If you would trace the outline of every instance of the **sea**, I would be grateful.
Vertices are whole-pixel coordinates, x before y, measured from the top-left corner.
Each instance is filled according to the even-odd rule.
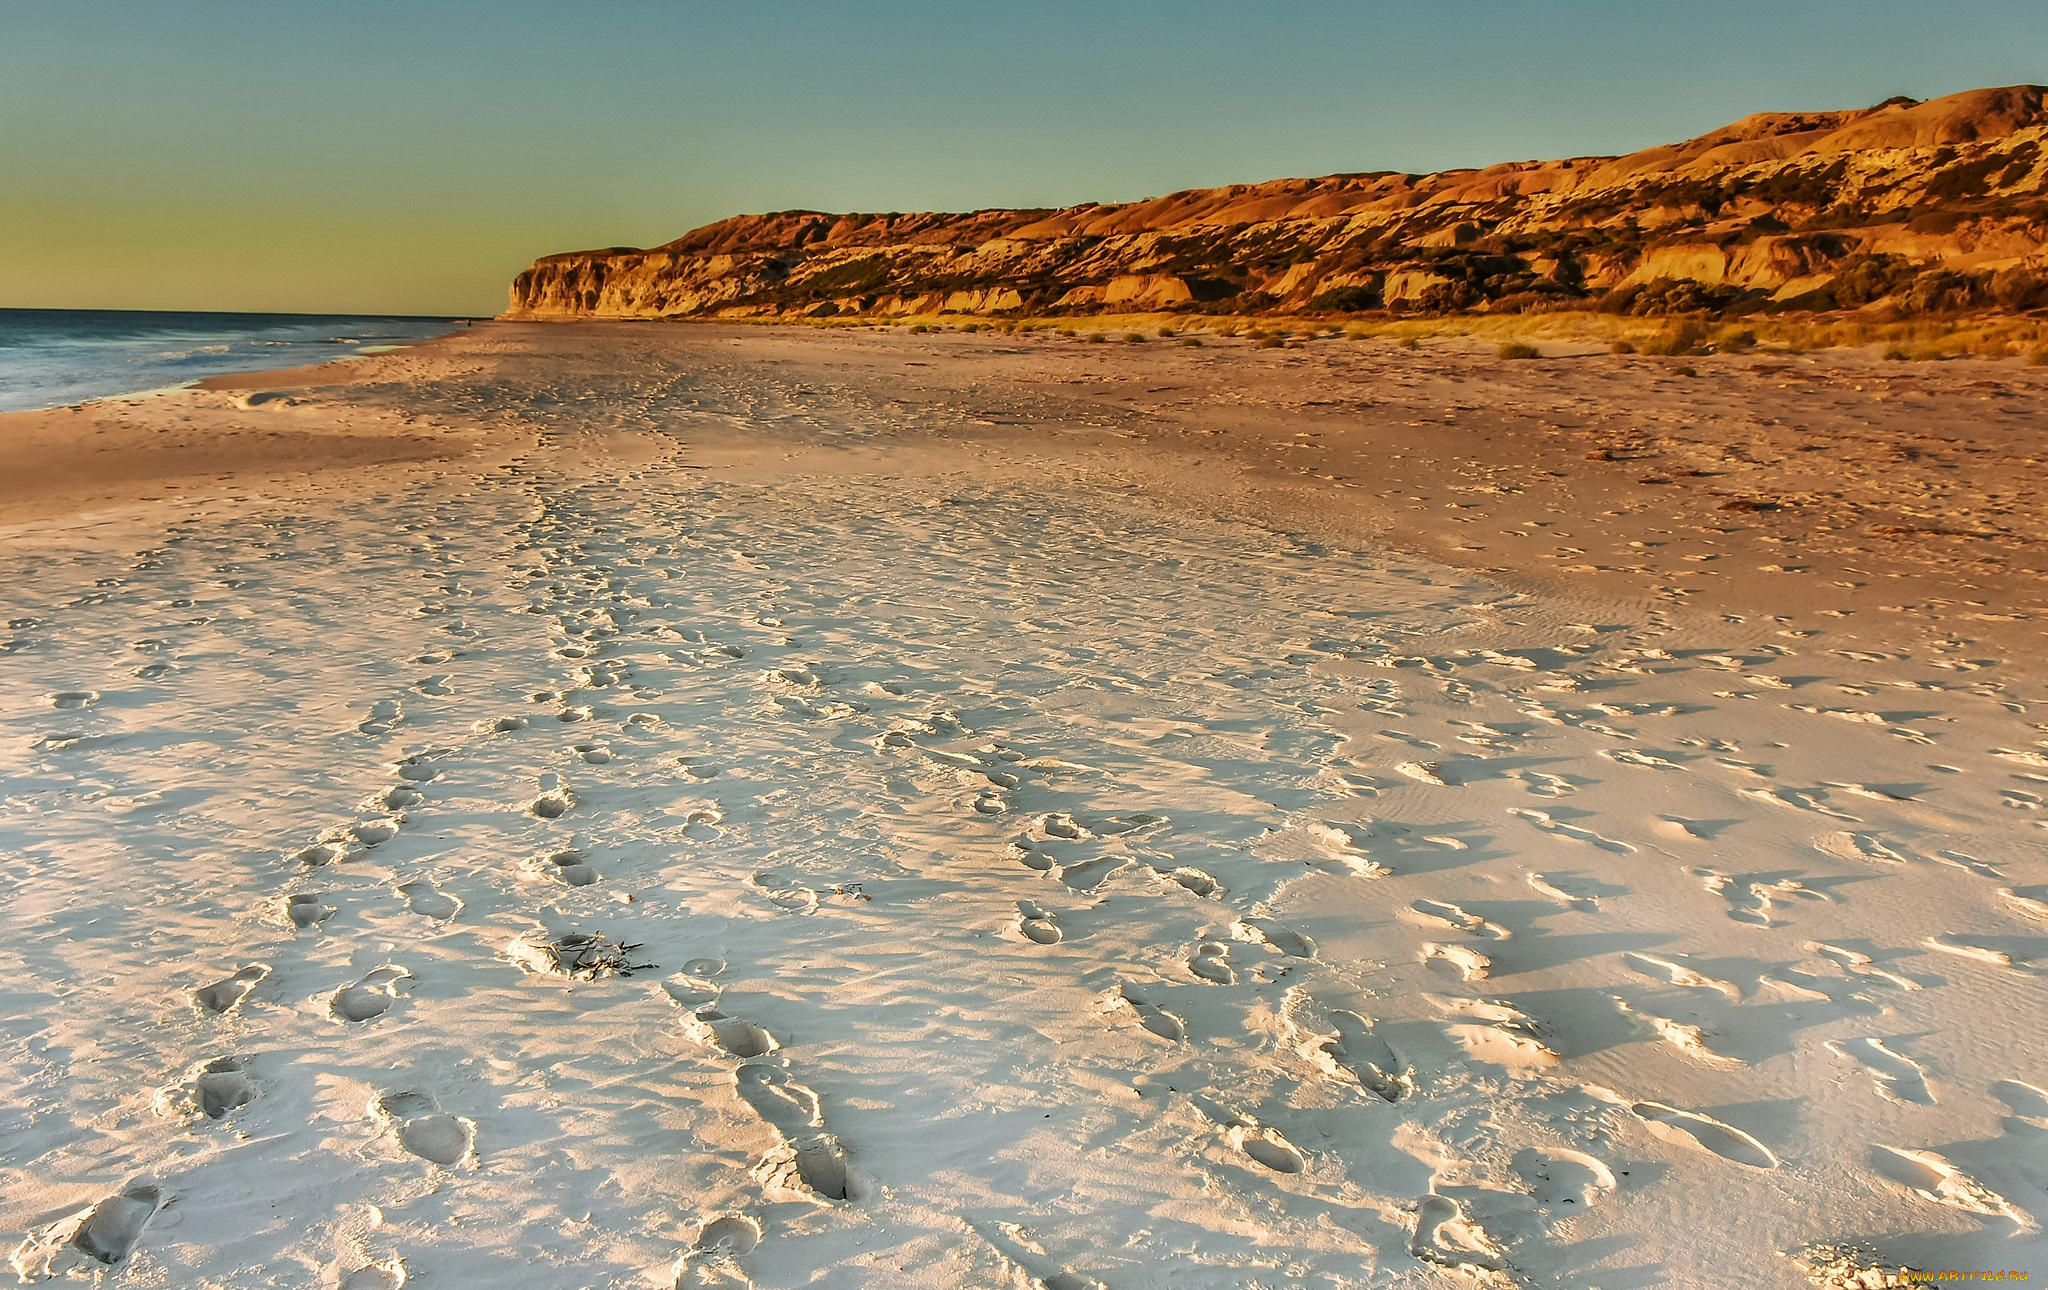
[[[37,409],[182,386],[214,375],[306,366],[411,344],[452,331],[454,320],[440,317],[9,309],[0,309],[0,412]]]

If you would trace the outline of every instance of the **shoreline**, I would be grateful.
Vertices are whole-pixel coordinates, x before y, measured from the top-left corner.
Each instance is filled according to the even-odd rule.
[[[296,488],[324,474],[412,463],[456,460],[489,450],[492,438],[478,427],[429,421],[403,411],[352,406],[341,393],[366,382],[405,378],[412,364],[471,329],[459,329],[415,344],[303,367],[219,374],[176,387],[116,395],[45,409],[0,413],[0,527],[175,503],[184,505],[242,487]]]
[[[41,377],[0,399],[0,414],[55,411],[62,408],[161,395],[192,388],[215,376],[241,374],[275,364],[282,346],[303,355],[295,365],[309,368],[403,349],[473,325],[474,319],[438,316],[253,313],[231,311],[0,309],[0,334],[10,345],[10,360],[23,357]],[[97,359],[81,367],[76,361],[82,352]]]

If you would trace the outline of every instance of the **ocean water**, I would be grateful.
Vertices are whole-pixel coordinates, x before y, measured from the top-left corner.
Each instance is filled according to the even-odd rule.
[[[0,309],[0,412],[35,409],[182,385],[219,374],[305,366],[432,338],[451,329],[450,319],[425,317]]]

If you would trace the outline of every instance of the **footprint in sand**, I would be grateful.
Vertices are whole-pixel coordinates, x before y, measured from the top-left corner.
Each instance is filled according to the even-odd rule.
[[[1094,836],[1070,814],[1065,812],[1056,812],[1045,815],[1033,826],[1032,833],[1037,838],[1064,841],[1084,840]]]
[[[338,1290],[403,1290],[409,1279],[408,1271],[401,1260],[395,1258],[381,1262],[356,1268],[342,1275]]]
[[[1934,1105],[1937,1099],[1922,1067],[1876,1037],[1861,1037],[1845,1040],[1828,1041],[1827,1047],[1839,1057],[1859,1063],[1871,1074],[1877,1092],[1887,1100],[1903,1105]]]
[[[1428,942],[1421,947],[1420,960],[1426,965],[1433,966],[1443,964],[1455,973],[1461,982],[1474,982],[1486,979],[1491,974],[1492,962],[1488,956],[1465,946]]]
[[[748,884],[763,895],[778,908],[788,912],[808,914],[817,911],[819,904],[817,893],[808,887],[790,881],[782,874],[771,870],[753,874],[748,880]]]
[[[700,1006],[685,1019],[684,1028],[693,1040],[708,1047],[716,1048],[741,1059],[760,1057],[775,1052],[781,1046],[773,1034],[765,1028],[740,1018],[731,1016],[712,1006]]]
[[[789,1144],[790,1156],[778,1164],[771,1164],[769,1177],[791,1191],[830,1201],[850,1199],[854,1190],[845,1148],[832,1135],[817,1131],[822,1124],[819,1101],[814,1092],[790,1079],[780,1066],[758,1061],[742,1065],[735,1074],[739,1095]]]
[[[1409,1245],[1410,1253],[1419,1260],[1442,1267],[1485,1272],[1501,1272],[1506,1266],[1504,1258],[1491,1239],[1466,1213],[1458,1200],[1431,1193],[1417,1202],[1415,1225]]]
[[[1167,826],[1171,824],[1170,818],[1145,812],[1136,812],[1123,816],[1111,816],[1095,821],[1092,827],[1097,834],[1104,836],[1113,836],[1142,831],[1159,831],[1162,826]]]
[[[1305,1155],[1277,1131],[1268,1126],[1240,1125],[1229,1129],[1226,1134],[1232,1145],[1270,1172],[1291,1175],[1303,1173],[1307,1163]]]
[[[1307,832],[1325,854],[1338,861],[1345,870],[1359,877],[1372,878],[1389,876],[1393,871],[1373,858],[1358,833],[1352,827],[1334,823],[1310,825]]]
[[[779,1064],[766,1061],[749,1061],[732,1073],[741,1100],[792,1144],[801,1136],[823,1127],[823,1116],[817,1095],[793,1079]]]
[[[707,758],[686,756],[677,758],[677,764],[683,775],[694,781],[701,782],[715,778],[722,774],[722,768],[710,762]]]
[[[1172,870],[1168,875],[1176,884],[1198,897],[1211,898],[1220,896],[1224,888],[1219,880],[1202,870],[1190,867],[1179,867]]]
[[[684,837],[693,842],[707,842],[716,840],[724,836],[724,830],[720,827],[724,818],[721,812],[714,808],[701,808],[690,811],[685,817],[685,823],[682,830]]]
[[[61,710],[73,710],[89,706],[99,700],[100,694],[95,691],[64,691],[51,693],[45,696],[45,701],[53,708]]]
[[[1617,854],[1632,854],[1637,850],[1633,845],[1604,837],[1598,833],[1563,822],[1547,812],[1524,808],[1509,808],[1507,813],[1523,819],[1538,829],[1550,834],[1571,839]]]
[[[1566,1148],[1549,1149],[1530,1147],[1517,1151],[1508,1168],[1531,1196],[1543,1207],[1570,1207],[1576,1212],[1590,1211],[1616,1189],[1617,1179],[1611,1168],[1599,1159],[1583,1152]]]
[[[393,815],[425,801],[424,794],[407,785],[395,785],[367,798],[363,804],[365,809]]]
[[[820,1100],[813,1091],[792,1079],[786,1070],[778,1064],[749,1061],[735,1071],[736,1088],[741,1098],[768,1124],[790,1142],[823,1126]]]
[[[1951,934],[1939,934],[1925,939],[1922,944],[1927,948],[1946,954],[1993,966],[2012,968],[2023,972],[2025,967],[2016,967],[2012,956],[2005,951],[1989,946],[1971,943]]]
[[[294,930],[301,931],[317,928],[338,911],[336,907],[325,904],[319,895],[314,893],[298,893],[286,897],[283,903],[284,916]]]
[[[1020,842],[1013,842],[1006,847],[1005,854],[1025,867],[1042,874],[1057,874],[1059,867],[1055,859]]]
[[[1716,828],[1711,822],[1691,819],[1674,815],[1657,815],[1650,818],[1649,826],[1653,832],[1675,841],[1697,841],[1710,840]]]
[[[390,1126],[402,1147],[411,1154],[443,1167],[452,1167],[469,1159],[474,1148],[475,1124],[467,1119],[443,1113],[432,1095],[413,1091],[402,1091],[382,1095],[373,1102],[371,1109],[374,1116]]]
[[[601,744],[577,744],[571,746],[571,750],[586,764],[601,765],[610,763],[614,756],[611,749]]]
[[[548,772],[540,777],[539,793],[526,804],[526,811],[539,818],[549,820],[558,819],[567,813],[575,803],[575,798],[558,776]]]
[[[1760,1169],[1776,1169],[1779,1159],[1758,1140],[1739,1129],[1706,1115],[1651,1101],[1633,1103],[1629,1109],[1646,1123],[1654,1134],[1667,1140],[1703,1149],[1733,1162]]]
[[[511,733],[525,728],[529,724],[526,718],[515,716],[503,716],[493,719],[484,719],[475,723],[474,729],[481,734],[498,734]]]
[[[693,975],[687,969],[660,983],[660,987],[667,997],[686,1012],[693,1012],[699,1008],[717,1003],[721,995],[720,987]]]
[[[308,868],[325,866],[343,861],[347,856],[347,846],[336,839],[313,844],[292,854],[289,859]]]
[[[1635,952],[1626,952],[1621,956],[1625,965],[1639,975],[1669,985],[1712,990],[1722,995],[1732,1002],[1741,1002],[1741,990],[1732,983],[1707,976],[1693,969],[1670,960]]]
[[[349,836],[357,843],[366,848],[373,848],[395,837],[400,832],[402,817],[387,816],[358,822],[349,828]]]
[[[1236,973],[1230,961],[1228,946],[1219,942],[1204,941],[1197,944],[1189,956],[1189,969],[1197,978],[1216,984],[1229,986],[1236,983]]]
[[[423,783],[438,778],[440,771],[432,765],[433,754],[424,753],[412,755],[392,764],[393,773],[400,779],[409,783]]]
[[[1445,1016],[1446,1032],[1473,1060],[1500,1066],[1511,1071],[1540,1069],[1555,1066],[1562,1058],[1546,1043],[1539,1022],[1512,1005],[1491,999],[1430,999]]]
[[[253,1101],[259,1090],[254,1080],[247,1074],[248,1060],[238,1056],[224,1056],[202,1063],[194,1073],[191,1081],[190,1102],[205,1118],[217,1120]]]
[[[1020,934],[1030,941],[1042,945],[1059,944],[1064,938],[1064,932],[1056,918],[1034,902],[1020,901],[1018,905],[1019,916],[1017,926]]]
[[[2005,1079],[1992,1085],[1992,1091],[2010,1110],[2018,1123],[2039,1132],[2048,1133],[2048,1089],[2019,1080]]]
[[[399,700],[386,699],[377,701],[372,707],[370,713],[356,728],[361,734],[381,736],[388,733],[404,720],[403,704]]]
[[[2010,1219],[2022,1233],[2034,1230],[2034,1223],[2029,1215],[2012,1205],[2006,1198],[1975,1180],[1937,1152],[1873,1144],[1870,1151],[1871,1166],[1881,1175],[1927,1201],[1982,1216]]]
[[[195,1005],[210,1014],[223,1015],[236,1009],[271,972],[270,965],[260,963],[244,966],[229,977],[193,991],[192,996]]]
[[[1639,1022],[1659,1038],[1693,1061],[1717,1069],[1739,1069],[1748,1066],[1744,1061],[1715,1052],[1708,1044],[1705,1032],[1702,1028],[1634,1008],[1623,998],[1615,995],[1614,1002],[1622,1014]]]
[[[1721,896],[1728,905],[1728,915],[1732,920],[1766,928],[1776,925],[1772,916],[1780,901],[1792,899],[1828,901],[1830,897],[1809,889],[1799,880],[1788,878],[1770,879],[1752,876],[1730,876],[1705,867],[1687,871],[1700,880],[1707,892]]]
[[[1579,786],[1588,781],[1532,770],[1510,772],[1507,777],[1518,780],[1523,784],[1526,791],[1533,795],[1552,797],[1566,796],[1576,791]]]
[[[837,1139],[828,1134],[817,1134],[793,1143],[795,1170],[804,1187],[817,1196],[829,1201],[851,1199],[853,1195],[851,1171],[844,1147]]]
[[[441,922],[453,920],[465,906],[461,900],[444,892],[428,880],[421,879],[400,884],[395,890],[407,900],[411,912]]]
[[[700,1229],[691,1246],[692,1252],[698,1254],[737,1256],[749,1253],[758,1245],[762,1234],[760,1225],[752,1218],[741,1215],[724,1215],[706,1222]]]
[[[742,1215],[724,1215],[708,1221],[700,1228],[690,1247],[679,1260],[676,1269],[676,1290],[751,1290],[753,1283],[737,1260],[759,1246],[762,1234],[759,1222]]]
[[[1433,923],[1472,934],[1498,940],[1510,939],[1512,935],[1506,928],[1470,913],[1456,904],[1428,899],[1416,899],[1410,906],[1411,913],[1424,923]]]
[[[1148,1001],[1127,985],[1120,987],[1111,1001],[1113,1009],[1128,1010],[1135,1015],[1141,1027],[1150,1033],[1175,1044],[1183,1042],[1187,1034],[1185,1022],[1178,1016]]]
[[[1128,858],[1112,856],[1063,865],[1054,874],[1062,884],[1073,890],[1091,893],[1111,875],[1131,863]]]
[[[1396,772],[1415,781],[1434,786],[1450,786],[1447,780],[1442,777],[1442,765],[1437,762],[1404,761],[1397,764],[1394,768]]]
[[[1601,750],[1600,755],[1621,764],[1663,770],[1678,770],[1683,768],[1678,762],[1646,752],[1623,749],[1621,750]]]
[[[138,1245],[146,1227],[164,1205],[166,1199],[162,1188],[154,1182],[137,1179],[119,1192],[98,1202],[79,1225],[68,1244],[102,1265],[113,1266],[125,1260]]]
[[[1851,823],[1861,823],[1861,818],[1835,809],[1826,803],[1826,790],[1819,788],[1808,790],[1785,788],[1770,789],[1760,788],[1742,788],[1737,790],[1739,795],[1758,801],[1790,809],[1813,813]]]
[[[2027,917],[2048,924],[2048,887],[2034,887],[2022,889],[2004,887],[1998,889],[1997,894],[2015,911]]]
[[[582,851],[571,848],[552,852],[542,857],[537,863],[537,867],[543,875],[571,886],[584,886],[593,884],[599,880],[598,872],[587,863],[587,858]]]
[[[400,986],[412,979],[410,971],[400,966],[387,965],[373,970],[357,982],[336,991],[330,1002],[330,1014],[344,1022],[362,1022],[384,1015],[398,999]]]
[[[1583,882],[1568,875],[1532,873],[1525,875],[1526,883],[1540,894],[1569,908],[1597,913],[1600,901],[1594,895],[1588,894]]]
[[[1910,855],[1888,844],[1874,835],[1842,831],[1827,834],[1815,840],[1814,845],[1817,850],[1835,858],[1896,865],[1904,865],[1911,859]]]
[[[1806,948],[1853,974],[1881,980],[1907,991],[1919,991],[1922,987],[1919,982],[1876,966],[1871,955],[1821,942],[1808,942]]]
[[[1414,1081],[1406,1065],[1375,1029],[1372,1022],[1360,1014],[1332,1009],[1327,1015],[1337,1035],[1323,1043],[1322,1050],[1339,1068],[1349,1071],[1364,1088],[1389,1103],[1397,1102],[1414,1090]]]
[[[1316,944],[1308,935],[1261,921],[1245,920],[1232,927],[1233,938],[1251,943],[1266,945],[1286,956],[1307,959],[1316,957]]]

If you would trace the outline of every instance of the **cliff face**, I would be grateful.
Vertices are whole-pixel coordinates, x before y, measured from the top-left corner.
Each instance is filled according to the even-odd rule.
[[[1621,156],[1520,163],[1430,175],[1358,174],[1194,190],[1129,204],[945,214],[835,215],[801,211],[724,219],[656,249],[618,248],[545,256],[513,282],[509,315],[516,318],[1072,314],[1161,310],[1210,313],[1519,310],[1598,299],[1603,307],[1640,313],[1857,307],[1882,301],[1901,311],[2048,307],[2048,89],[2022,85],[1841,112],[1755,115],[1693,140]]]

